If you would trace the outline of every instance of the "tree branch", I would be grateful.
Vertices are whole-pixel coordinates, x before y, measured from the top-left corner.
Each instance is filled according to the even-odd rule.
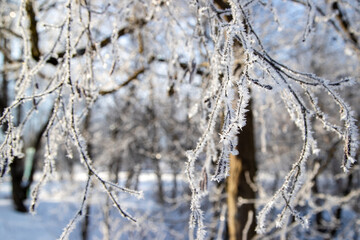
[[[331,6],[333,10],[337,12],[336,18],[338,21],[342,29],[347,36],[355,46],[359,51],[359,44],[357,36],[351,31],[350,23],[346,17],[346,16],[340,8],[338,2],[333,2]]]
[[[99,91],[100,96],[101,95],[105,95],[113,93],[117,91],[126,86],[134,80],[136,80],[139,75],[143,73],[144,73],[147,68],[143,67],[136,70],[131,76],[130,75],[126,81],[109,90],[103,89]],[[179,62],[179,65],[183,70],[191,72],[192,71],[197,74],[202,76],[207,74],[204,70],[197,67],[194,69],[189,68],[188,64],[184,62]],[[150,57],[147,63],[148,64],[152,63],[154,61],[162,62],[165,63],[169,61],[163,58],[156,58],[152,56],[153,57]],[[201,67],[209,67],[204,63],[199,66]]]
[[[334,28],[336,32],[344,38],[344,40],[349,39],[354,49],[358,52],[360,52],[360,47],[358,37],[352,32],[350,27],[350,23],[343,12],[340,8],[338,2],[333,2],[331,6],[332,10],[337,12],[336,16],[336,20],[337,20],[340,26],[340,27],[337,25],[335,20],[333,19],[329,19],[328,21]],[[326,13],[318,6],[316,6],[316,9],[318,13],[325,17]],[[291,0],[294,2],[302,5],[306,5],[306,3],[302,1],[296,0]]]
[[[134,80],[138,78],[137,77],[141,74],[144,73],[145,69],[145,67],[142,67],[136,71],[130,76],[129,77],[126,81],[113,88],[109,90],[105,90],[105,89],[99,91],[100,96],[101,95],[105,95],[113,93],[126,86]]]
[[[136,28],[140,28],[145,25],[146,25],[147,22],[145,20],[141,19],[131,26],[128,26],[118,30],[117,35],[117,39],[124,35],[132,33]],[[46,62],[55,66],[59,64],[59,59],[63,58],[65,55],[65,51],[57,53],[57,57],[50,57]],[[99,46],[101,48],[105,47],[111,43],[112,36],[109,36],[100,41]],[[72,58],[79,57],[84,55],[86,51],[86,47],[85,47],[76,50],[76,54],[75,52],[72,56]],[[90,46],[91,50],[95,50],[97,45],[93,44]]]
[[[20,38],[21,40],[22,36],[21,35],[8,28],[1,26],[0,27],[0,31],[2,32],[6,32],[13,36],[17,38]]]

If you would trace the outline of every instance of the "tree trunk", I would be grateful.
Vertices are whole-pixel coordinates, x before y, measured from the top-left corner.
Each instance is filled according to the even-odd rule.
[[[248,111],[246,115],[246,124],[238,135],[238,142],[237,149],[239,153],[238,155],[230,155],[230,175],[227,180],[227,202],[228,206],[227,233],[227,238],[232,240],[239,239],[250,239],[256,235],[255,229],[256,225],[255,216],[256,215],[254,203],[246,203],[239,206],[238,201],[239,197],[246,199],[253,200],[256,196],[255,189],[252,188],[251,183],[253,184],[257,169],[255,154],[254,129],[252,110],[252,105],[250,100],[248,108]],[[215,0],[214,2],[219,8],[223,10],[231,8],[227,0]],[[242,46],[236,42],[237,46],[234,46],[234,50],[241,59],[242,51]],[[227,15],[223,18],[229,22],[233,19],[231,15]],[[241,66],[245,63],[239,62],[238,66],[235,69],[241,70]]]
[[[155,158],[154,160],[153,158],[153,162],[155,166],[155,171],[157,182],[158,193],[157,194],[157,198],[160,204],[164,204],[165,203],[164,194],[162,179],[162,172],[160,166],[160,162],[159,164],[160,159]]]
[[[237,148],[240,154],[230,156],[230,175],[227,180],[227,193],[228,215],[228,238],[232,240],[239,239],[250,239],[255,236],[256,221],[254,216],[256,215],[254,203],[246,203],[239,206],[238,201],[239,197],[246,199],[252,200],[256,198],[255,190],[251,186],[251,182],[254,182],[254,178],[256,173],[257,168],[255,158],[255,152],[254,131],[253,118],[251,108],[251,102],[249,105],[249,110],[246,116],[246,125],[242,130],[238,136],[238,144]]]
[[[175,168],[173,168],[173,177],[172,181],[173,179],[172,195],[172,199],[175,200],[177,196],[178,187],[177,186],[177,172]],[[174,204],[176,203],[174,200]]]
[[[12,196],[15,210],[19,211],[20,212],[27,212],[27,207],[23,204],[27,197],[26,191],[27,189],[22,185],[23,181],[22,181],[24,169],[23,168],[23,159],[16,157],[15,157],[10,165],[10,171],[12,179]]]

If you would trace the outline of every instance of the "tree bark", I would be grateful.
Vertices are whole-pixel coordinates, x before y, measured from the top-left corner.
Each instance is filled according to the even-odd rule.
[[[250,100],[246,117],[246,124],[238,135],[238,142],[237,149],[239,153],[238,155],[230,155],[230,175],[227,180],[227,203],[228,207],[227,232],[227,238],[232,240],[245,239],[250,239],[256,235],[255,229],[256,225],[255,216],[256,215],[254,203],[238,204],[239,197],[246,199],[253,200],[256,196],[255,189],[253,189],[251,185],[254,181],[257,169],[255,154],[254,127],[252,111],[252,105]],[[224,10],[231,8],[227,0],[215,0],[214,2],[219,8]],[[223,17],[228,22],[232,20],[231,14]],[[242,46],[238,44],[236,51],[240,54]],[[236,69],[241,69],[241,61]]]
[[[230,156],[230,175],[227,180],[227,193],[228,215],[228,238],[232,240],[239,239],[250,239],[256,235],[255,229],[256,223],[254,216],[256,215],[254,203],[248,203],[240,205],[238,203],[238,197],[251,200],[256,198],[255,189],[251,188],[251,184],[254,180],[257,168],[256,164],[255,155],[254,129],[253,118],[251,108],[251,102],[249,105],[249,110],[246,116],[246,125],[238,136],[238,143],[237,147],[239,154]],[[250,215],[251,219],[247,219]]]
[[[24,169],[23,168],[23,159],[16,157],[15,157],[10,165],[10,170],[12,181],[12,196],[15,210],[19,211],[20,212],[27,212],[27,209],[24,203],[27,197],[26,190],[26,188],[22,185],[23,181],[22,181]]]

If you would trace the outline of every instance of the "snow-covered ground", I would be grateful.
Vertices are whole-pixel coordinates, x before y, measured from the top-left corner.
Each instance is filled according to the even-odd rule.
[[[172,175],[163,174],[162,178],[165,195],[165,203],[161,205],[158,201],[156,175],[151,173],[141,173],[139,181],[139,190],[144,191],[144,199],[139,199],[126,193],[118,193],[117,197],[122,207],[137,220],[137,225],[123,218],[112,204],[104,191],[95,183],[94,187],[89,196],[90,209],[89,220],[89,240],[126,240],[131,239],[138,240],[147,239],[165,240],[188,239],[188,225],[190,209],[189,204],[188,185],[185,179],[179,177],[177,182],[178,190],[176,201],[170,197],[173,189]],[[0,184],[0,240],[54,240],[59,238],[63,230],[79,209],[85,184],[86,175],[82,173],[77,173],[72,180],[57,178],[47,183],[43,188],[41,192],[35,215],[27,213],[20,213],[13,210],[11,196],[11,184],[8,177]],[[359,221],[354,210],[344,205],[342,215],[342,222],[339,226],[338,239],[353,239],[360,240],[358,233]],[[264,174],[258,179],[266,190],[275,189],[273,176]],[[72,240],[81,240],[81,230],[84,219],[81,218],[68,238]],[[303,229],[297,229],[301,231],[298,235],[294,232],[295,239],[324,239],[320,236],[317,236]],[[330,215],[324,210],[323,215],[324,221],[331,223]],[[120,176],[120,185],[123,186],[127,175],[123,172]],[[206,226],[209,234],[214,226],[208,222]],[[204,209],[207,216],[206,221],[210,220],[211,214]],[[317,219],[310,219],[312,223]],[[103,176],[108,175],[103,172]],[[108,222],[103,220],[108,218]]]
[[[49,181],[41,191],[40,198],[35,215],[28,213],[19,213],[13,210],[11,196],[11,186],[10,182],[6,180],[0,184],[0,239],[9,240],[47,240],[58,239],[62,232],[79,208],[85,182],[85,177],[80,174],[76,176],[74,181],[64,180]],[[122,218],[116,209],[111,207],[110,215],[109,219],[110,227],[109,239],[187,239],[188,207],[186,198],[175,204],[170,202],[171,198],[167,198],[168,202],[163,205],[159,204],[156,200],[156,179],[154,174],[142,174],[140,178],[139,190],[144,191],[144,199],[138,199],[125,193],[120,193],[118,197],[123,208],[125,209],[137,219],[138,223],[136,224]],[[106,224],[104,221],[106,203],[108,198],[104,192],[99,191],[100,187],[96,186],[90,195],[90,201],[91,205],[90,212],[89,239],[103,239],[106,234]],[[70,235],[69,239],[81,239],[81,227],[83,222],[83,218],[77,224],[74,230]],[[172,189],[171,177],[165,175],[163,179],[165,191]],[[165,192],[168,197],[170,192]],[[183,185],[179,183],[180,187]]]
[[[62,202],[62,199],[57,196],[42,198],[38,208],[37,209],[37,213],[34,215],[27,213],[20,213],[13,210],[11,196],[11,186],[9,182],[5,182],[0,185],[0,233],[1,239],[16,240],[32,239],[33,240],[42,240],[57,239],[61,234],[63,227],[65,226],[71,215],[71,205],[74,211],[76,206],[71,202]],[[74,232],[75,235],[77,228]]]

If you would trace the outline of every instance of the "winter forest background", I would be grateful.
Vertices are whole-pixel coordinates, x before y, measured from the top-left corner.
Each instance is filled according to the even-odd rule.
[[[298,239],[360,239],[360,183],[358,139],[360,60],[360,2],[356,0],[142,0],[107,1],[88,0],[0,0],[0,239]]]

